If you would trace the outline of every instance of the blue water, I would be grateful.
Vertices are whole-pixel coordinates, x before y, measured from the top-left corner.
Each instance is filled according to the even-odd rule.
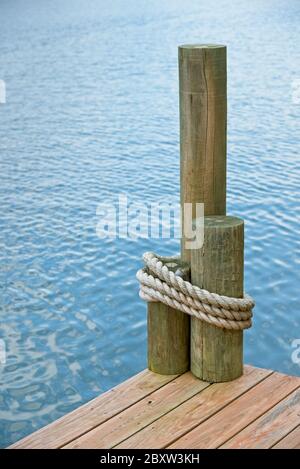
[[[244,217],[246,224],[246,290],[257,299],[254,327],[245,333],[245,362],[300,376],[300,366],[291,360],[292,341],[300,337],[299,296],[300,163],[299,158],[300,102],[295,98],[294,81],[300,78],[299,20],[300,5],[298,1],[221,1],[212,3],[201,1],[157,1],[135,0],[106,2],[102,0],[0,0],[0,78],[6,81],[7,103],[0,106],[0,217],[1,339],[6,342],[7,362],[0,366],[0,445],[5,446],[55,419],[146,367],[146,307],[139,298],[135,276],[143,252],[149,250],[174,255],[179,249],[179,241],[152,239],[99,239],[96,234],[97,204],[114,199],[120,192],[128,195],[131,201],[145,200],[152,202],[179,196],[179,181],[177,45],[186,42],[215,42],[228,44],[228,213]]]

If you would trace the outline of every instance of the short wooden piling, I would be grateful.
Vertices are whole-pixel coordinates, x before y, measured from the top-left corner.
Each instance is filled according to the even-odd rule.
[[[154,372],[166,375],[181,374],[189,369],[190,359],[190,320],[188,315],[180,311],[178,311],[162,303],[156,302],[150,302],[148,305],[147,326],[148,340],[148,369]],[[188,275],[182,277],[188,281],[189,271],[187,263],[180,263],[174,267],[167,264],[169,269],[175,271],[180,267],[185,268]]]
[[[191,251],[191,275],[192,283],[211,292],[239,298],[243,297],[244,245],[244,224],[242,219],[229,216],[213,216],[204,218],[204,243],[202,247]],[[243,371],[243,331],[222,329],[192,317],[191,328],[191,370],[195,376],[209,382],[217,382],[230,381],[242,375]]]

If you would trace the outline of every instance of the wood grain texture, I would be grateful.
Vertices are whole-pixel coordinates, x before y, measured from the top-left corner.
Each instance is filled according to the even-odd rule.
[[[14,449],[23,448],[41,449],[46,448],[52,449],[57,448],[62,446],[96,426],[104,422],[141,399],[175,379],[177,376],[163,376],[145,370],[98,397],[45,427],[15,443],[10,448]]]
[[[241,218],[225,216],[209,216],[204,219],[204,243],[202,247],[191,251],[191,275],[192,283],[211,292],[238,298],[243,297],[244,246],[244,224]],[[196,377],[211,382],[220,382],[229,381],[241,376],[243,369],[243,331],[229,330],[219,328],[193,317],[191,321],[191,370]]]
[[[149,302],[147,308],[148,365],[149,370],[165,375],[181,374],[189,370],[190,358],[190,319],[188,315],[180,311],[178,311],[162,303],[156,302]],[[186,280],[190,280],[190,270],[186,263],[178,261],[176,266],[168,265],[169,269],[175,272],[179,266],[186,268],[186,274],[182,277]]]
[[[272,372],[268,370],[258,369],[252,367],[246,366],[243,376],[233,382],[213,384],[184,403],[151,424],[142,430],[134,434],[116,447],[120,449],[131,448],[164,448],[194,428],[254,386],[271,374]]]
[[[147,325],[148,337],[148,367],[151,371],[165,375],[181,374],[189,369],[190,357],[189,351],[190,343],[190,319],[188,315],[174,309],[162,303],[157,302],[148,303]]]
[[[219,447],[269,410],[299,386],[299,378],[286,376],[278,373],[274,373],[267,378],[238,399],[228,405],[222,410],[184,436],[173,443],[169,448],[201,448],[213,449]],[[248,436],[251,436],[249,432]]]
[[[178,50],[179,64],[179,95],[180,117],[180,180],[181,208],[186,203],[193,203],[193,218],[196,218],[196,203],[204,203],[204,215],[225,215],[226,211],[226,149],[227,127],[227,82],[226,47],[221,45],[207,45],[181,45]],[[190,262],[190,251],[185,249],[185,236],[182,236],[182,259]]]
[[[274,449],[300,449],[300,423],[299,426],[292,431],[288,434],[275,445],[271,448]]]
[[[71,442],[66,448],[112,448],[127,438],[134,433],[149,425],[154,421],[163,415],[192,397],[197,393],[209,386],[209,384],[196,379],[189,371],[171,382],[156,392],[152,393],[145,398],[103,424],[95,428],[78,439]]]
[[[268,449],[281,439],[282,435],[286,435],[294,429],[296,425],[300,425],[300,390],[298,389],[280,402],[269,411],[238,434],[221,447],[223,448],[248,449]],[[300,380],[298,380],[298,385],[300,385]]]

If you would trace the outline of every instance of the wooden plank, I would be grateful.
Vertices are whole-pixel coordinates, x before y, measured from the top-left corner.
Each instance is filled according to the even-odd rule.
[[[274,449],[300,449],[300,426],[299,426],[291,432],[275,445],[271,448]]]
[[[295,377],[286,376],[279,373],[274,373],[267,378],[238,399],[227,406],[222,410],[173,443],[169,448],[217,448],[241,431],[256,419],[269,410],[280,401],[300,386],[300,379]]]
[[[189,372],[187,372],[162,388],[152,393],[145,398],[103,424],[68,444],[65,448],[111,448],[141,429],[150,424],[163,415],[181,404],[210,385],[197,379]]]
[[[140,373],[68,414],[12,445],[9,447],[13,449],[24,448],[57,448],[62,446],[98,425],[102,423],[156,390],[175,379],[177,376],[166,376],[158,375],[147,370],[145,370]]]
[[[213,384],[178,407],[161,418],[116,446],[116,448],[163,448],[169,445],[205,420],[264,379],[272,373],[272,371],[245,366],[244,375],[233,382]]]
[[[269,411],[245,429],[222,446],[222,448],[233,448],[238,449],[242,448],[257,449],[268,449],[291,431],[295,426],[300,424],[300,388],[288,396]]]

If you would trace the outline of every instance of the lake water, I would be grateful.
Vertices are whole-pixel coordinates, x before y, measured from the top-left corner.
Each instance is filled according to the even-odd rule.
[[[174,255],[179,249],[179,241],[152,239],[99,239],[96,234],[96,208],[101,202],[114,201],[119,193],[127,194],[130,201],[159,201],[179,197],[179,158],[177,48],[179,43],[214,42],[228,44],[228,213],[243,217],[246,223],[246,241],[245,288],[257,301],[253,328],[245,333],[245,362],[300,376],[300,366],[292,361],[293,341],[300,338],[299,291],[300,165],[299,161],[300,99],[300,36],[299,31],[300,5],[298,1],[221,1],[212,3],[200,1],[151,1],[57,0],[41,1],[2,0],[0,7],[0,78],[6,82],[7,103],[0,105],[0,212],[1,340],[6,346],[6,364],[0,365],[0,445],[5,446],[57,418],[146,367],[146,306],[139,298],[135,274],[145,250]]]

